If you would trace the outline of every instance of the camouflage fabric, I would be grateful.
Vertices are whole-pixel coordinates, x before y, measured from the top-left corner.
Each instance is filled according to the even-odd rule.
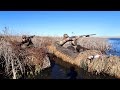
[[[63,40],[61,40],[59,44],[62,46],[66,43],[70,41],[73,46],[76,46],[77,44],[77,40],[79,37],[78,36],[74,36],[70,37],[66,34],[63,35]]]
[[[32,42],[31,38],[35,37],[33,36],[28,37],[25,35],[22,36],[22,40],[21,44],[20,44],[22,48],[28,48],[26,47],[30,48],[28,47],[33,47],[34,45]]]

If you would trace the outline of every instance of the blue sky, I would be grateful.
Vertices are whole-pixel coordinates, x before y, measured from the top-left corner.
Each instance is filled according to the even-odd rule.
[[[53,36],[61,36],[65,33],[69,34],[70,35],[77,35],[90,34],[94,33],[98,35],[96,36],[120,36],[120,11],[0,11],[0,31],[3,32],[1,31],[5,28],[3,27],[8,27],[9,29],[9,33],[14,34],[22,34],[39,35],[39,36],[43,35],[48,36],[46,35]]]

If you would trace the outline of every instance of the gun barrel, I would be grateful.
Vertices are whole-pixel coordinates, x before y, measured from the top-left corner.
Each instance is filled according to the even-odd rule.
[[[27,37],[29,38],[33,38],[35,35],[31,36]]]
[[[80,35],[80,37],[84,37],[82,36],[88,37],[93,35],[97,35],[95,34],[89,34],[87,35]]]
[[[97,35],[95,34],[89,34],[92,35]]]

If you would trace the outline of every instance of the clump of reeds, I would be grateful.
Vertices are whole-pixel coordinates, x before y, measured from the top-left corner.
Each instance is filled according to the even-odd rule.
[[[23,74],[24,68],[23,70],[23,65],[19,58],[18,58],[14,52],[14,51],[10,45],[10,43],[3,40],[1,41],[0,42],[0,54],[1,60],[2,62],[3,60],[4,64],[6,75],[11,76],[12,73],[13,75],[13,79],[16,79],[16,75],[18,68]]]
[[[39,40],[39,38],[35,43],[35,39],[33,39],[33,43],[35,44],[35,47],[23,49],[20,47],[20,43],[22,39],[22,37],[20,36],[14,36],[7,34],[2,34],[0,40],[0,63],[1,61],[0,65],[3,66],[4,70],[2,70],[2,73],[10,78],[16,79],[21,77],[23,75],[24,77],[24,74],[32,72],[33,74],[37,74],[38,73],[42,70],[46,68],[50,67],[50,62],[48,57],[46,53],[47,53],[45,45],[51,43],[47,41],[51,41],[46,39]]]
[[[120,78],[120,64],[119,66],[120,62],[120,57],[114,56],[109,56],[111,57],[106,56],[104,57],[103,58],[94,60],[90,63],[88,63],[87,67],[89,72],[96,72],[96,74],[105,73],[112,76],[119,78]]]
[[[29,48],[23,49],[18,46],[17,42],[13,41],[7,42],[3,40],[1,41],[0,42],[0,56],[5,63],[4,64],[6,75],[11,76],[13,76],[13,79],[15,79],[19,78],[20,75],[17,76],[17,74],[21,74],[19,73],[23,74],[27,72],[31,72],[36,73],[34,74],[38,73],[43,69],[49,67],[50,65],[49,59],[46,54],[46,50],[45,49],[41,47]],[[27,71],[26,68],[26,67],[28,67],[27,69],[30,69]]]
[[[89,48],[87,49],[98,50],[104,52],[109,49],[111,48],[109,42],[108,44],[107,39],[102,38],[90,37],[89,38],[85,37],[87,38],[82,38],[78,40],[78,44],[79,44],[84,47]]]

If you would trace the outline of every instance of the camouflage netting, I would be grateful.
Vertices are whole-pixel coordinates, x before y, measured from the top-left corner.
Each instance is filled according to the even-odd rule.
[[[50,67],[50,63],[49,59],[46,54],[46,50],[43,48],[39,48],[35,47],[23,49],[21,47],[20,49],[19,42],[15,41],[9,41],[1,40],[0,43],[0,58],[1,56],[0,61],[2,63],[0,63],[3,69],[2,73],[6,72],[5,73],[5,75],[8,75],[6,76],[11,77],[11,75],[14,79],[19,78],[19,75],[17,75],[21,73],[22,74],[27,73],[25,72],[29,69],[30,72],[38,73],[42,70],[48,67]]]
[[[69,63],[73,65],[75,65],[80,68],[84,68],[82,69],[89,71],[87,72],[91,72],[97,74],[97,75],[100,74],[104,73],[110,75],[110,76],[114,76],[118,78],[120,78],[120,57],[116,56],[110,56],[104,55],[100,52],[102,51],[94,50],[87,50],[80,53],[73,53],[73,51],[66,48],[61,47],[56,45],[51,45],[47,47],[51,52],[65,62]],[[88,59],[89,56],[93,56],[91,55],[101,55],[101,57],[99,58],[95,58],[91,60]],[[59,62],[61,62],[60,60]]]

